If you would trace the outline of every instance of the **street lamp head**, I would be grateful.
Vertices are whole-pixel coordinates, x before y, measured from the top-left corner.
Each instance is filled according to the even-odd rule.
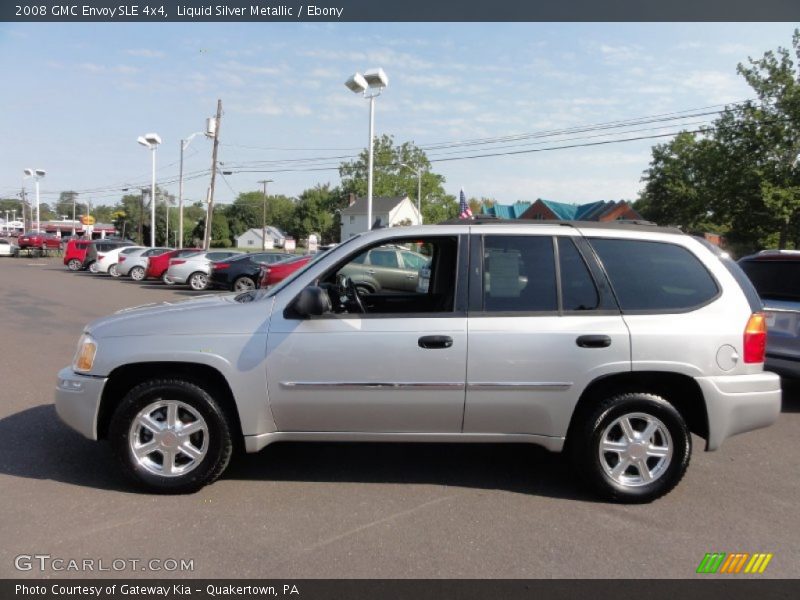
[[[27,168],[25,169],[24,170],[24,174],[29,177],[33,176],[34,174],[34,170],[32,169]]]
[[[46,175],[46,171],[42,169],[36,169],[35,172],[36,176],[39,177],[43,177]]]
[[[370,88],[377,88],[381,89],[388,86],[388,78],[382,68],[369,69],[364,74],[364,78]]]
[[[136,141],[141,145],[152,149],[153,148],[162,143],[162,141],[159,135],[155,133],[148,133],[143,136],[139,136]]]
[[[345,82],[346,87],[355,93],[362,93],[367,90],[369,85],[367,81],[364,76],[357,72],[352,76]]]

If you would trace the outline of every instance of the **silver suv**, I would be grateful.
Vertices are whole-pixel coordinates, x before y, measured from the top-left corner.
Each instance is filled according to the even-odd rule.
[[[780,378],[763,370],[766,329],[758,295],[736,265],[701,242],[676,230],[636,224],[540,223],[463,221],[441,225],[377,230],[351,238],[270,289],[125,310],[87,325],[71,365],[59,373],[55,403],[61,419],[90,439],[109,439],[124,472],[145,488],[157,492],[192,492],[215,480],[225,469],[236,444],[253,453],[275,441],[509,442],[538,444],[552,451],[568,451],[580,477],[604,497],[624,502],[648,502],[668,492],[680,481],[689,463],[693,432],[705,439],[706,450],[716,450],[727,437],[774,423],[781,408]],[[401,247],[426,257],[426,286],[362,295],[347,272],[365,252],[387,246]]]

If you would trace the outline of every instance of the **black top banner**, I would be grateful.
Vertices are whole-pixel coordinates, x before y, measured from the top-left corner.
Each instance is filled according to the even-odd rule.
[[[6,0],[0,4],[0,21],[17,22],[279,22],[295,21],[300,22],[515,22],[536,21],[589,22],[594,21],[617,22],[711,21],[724,22],[751,21],[800,21],[800,0],[644,0],[402,0],[394,2],[382,0],[96,0],[73,2],[66,0]]]

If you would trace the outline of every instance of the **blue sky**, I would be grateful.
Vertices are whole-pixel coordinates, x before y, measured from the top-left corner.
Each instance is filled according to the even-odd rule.
[[[19,192],[24,167],[43,168],[49,173],[41,185],[43,201],[52,201],[61,190],[106,190],[81,194],[95,204],[114,204],[126,186],[149,182],[150,158],[136,137],[154,130],[165,141],[158,151],[158,179],[177,178],[180,139],[202,128],[221,97],[224,107],[219,158],[227,167],[260,161],[327,157],[322,166],[336,166],[339,156],[355,155],[367,142],[368,102],[348,91],[342,83],[352,72],[380,66],[391,82],[377,102],[376,131],[422,145],[545,131],[716,105],[752,97],[749,89],[736,73],[736,63],[791,43],[792,24],[658,24],[436,23],[238,24],[220,23],[132,24],[0,24],[0,62],[4,83],[0,128],[5,138],[0,163],[0,195]],[[636,198],[654,139],[635,142],[498,157],[435,163],[432,168],[446,177],[446,189],[455,195],[462,185],[468,196],[488,196],[506,202],[540,197],[569,202]],[[258,189],[258,179],[274,179],[269,192],[294,195],[317,183],[339,183],[337,171],[233,174],[218,183],[217,201],[230,202],[238,192]],[[211,144],[198,135],[187,150],[185,169],[189,174],[210,168]],[[204,199],[208,175],[187,181],[184,195],[191,200]],[[675,128],[646,131],[635,135],[668,132]],[[443,149],[428,155],[454,156]],[[177,183],[166,187],[177,194]]]

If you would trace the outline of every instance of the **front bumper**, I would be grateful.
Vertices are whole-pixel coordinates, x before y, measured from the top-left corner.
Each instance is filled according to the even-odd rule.
[[[707,409],[709,429],[706,450],[716,450],[725,439],[737,434],[771,425],[777,420],[781,409],[781,393],[780,376],[769,371],[750,375],[707,377],[695,378],[703,393]]]
[[[98,439],[97,430],[97,423],[102,394],[107,378],[95,377],[77,374],[72,371],[71,367],[66,367],[59,372],[55,395],[55,404],[57,413],[62,421],[86,437],[93,440]]]

